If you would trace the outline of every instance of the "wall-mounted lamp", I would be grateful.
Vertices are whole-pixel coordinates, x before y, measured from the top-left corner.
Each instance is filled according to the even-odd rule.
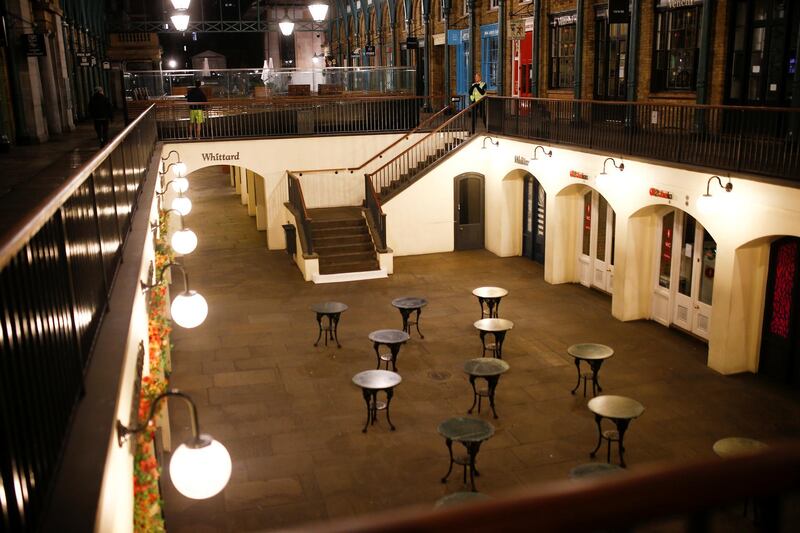
[[[714,175],[707,180],[707,185],[705,194],[697,198],[697,209],[702,213],[709,213],[713,211],[718,207],[718,203],[714,198],[710,192],[710,184],[715,178],[720,187],[726,191],[724,192],[731,192],[733,187],[729,177],[727,183],[723,185],[720,176]]]
[[[192,203],[189,198],[184,196],[182,192],[179,192],[179,195],[173,199],[171,205],[171,209],[174,209],[178,211],[184,216],[188,215],[192,209]]]
[[[486,143],[487,139],[490,143],[490,144],[496,147],[499,146],[499,140],[493,138],[489,136],[485,136],[482,143],[482,149],[486,149]]]
[[[187,178],[183,177],[180,177],[173,180],[168,181],[162,190],[156,192],[156,196],[161,196],[166,193],[170,185],[172,185],[172,189],[176,192],[181,193],[181,194],[187,192],[189,188],[189,182]]]
[[[176,177],[184,177],[187,172],[187,168],[186,164],[182,162],[179,152],[175,150],[171,150],[167,155],[161,158],[161,164],[162,168],[161,173],[162,175],[166,175],[170,168],[174,168],[174,173]],[[176,155],[178,160],[166,166],[166,161],[174,154]]]
[[[207,499],[219,493],[227,484],[231,476],[232,466],[230,455],[225,446],[209,435],[200,433],[196,406],[189,396],[177,389],[171,389],[157,396],[153,401],[146,421],[142,426],[127,428],[118,419],[116,427],[118,443],[121,447],[129,435],[139,433],[145,430],[153,420],[157,407],[161,400],[170,397],[178,397],[185,401],[190,412],[192,435],[190,439],[180,445],[173,453],[170,463],[170,477],[177,490],[185,496],[194,499]]]
[[[600,188],[605,188],[610,185],[610,181],[608,175],[606,171],[606,166],[607,162],[611,161],[614,168],[618,169],[620,172],[624,171],[624,162],[620,162],[618,166],[615,159],[611,157],[609,157],[604,160],[603,167],[602,171],[596,177],[596,185]]]
[[[183,215],[176,209],[169,209],[163,213],[177,212],[180,215],[181,229],[174,232],[171,238],[170,244],[174,251],[183,255],[187,255],[195,250],[198,242],[196,234],[190,229],[185,227]]]
[[[203,323],[208,313],[208,306],[204,297],[195,291],[189,288],[188,276],[181,264],[174,262],[168,262],[161,270],[157,277],[157,283],[152,285],[141,281],[141,287],[143,291],[147,291],[157,285],[163,279],[163,275],[166,269],[176,267],[180,269],[183,275],[184,287],[184,291],[177,295],[173,300],[170,308],[172,319],[180,326],[189,329],[196,327]]]
[[[538,160],[537,155],[537,151],[541,149],[542,153],[549,158],[553,157],[552,156],[552,149],[548,151],[541,145],[537,145],[534,149],[533,155],[531,160]]]

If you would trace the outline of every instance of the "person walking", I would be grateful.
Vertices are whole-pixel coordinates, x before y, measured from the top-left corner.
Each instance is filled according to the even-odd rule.
[[[101,147],[105,146],[108,141],[109,122],[113,119],[113,107],[108,97],[105,95],[102,87],[99,86],[95,88],[94,93],[89,102],[88,107],[89,115],[93,118],[96,134]]]
[[[482,81],[481,74],[479,73],[475,73],[474,78],[474,83],[470,86],[469,97],[471,103],[479,102],[473,111],[472,116],[472,129],[475,133],[476,117],[479,113],[480,114],[484,128],[485,126],[486,117],[485,108],[485,103],[480,101],[484,98],[486,91],[486,83]]]
[[[201,88],[201,80],[195,80],[195,86],[188,91],[186,95],[186,100],[190,102],[189,109],[189,136],[196,139],[200,139],[202,123],[204,122],[203,105],[192,105],[193,102],[203,103],[209,101]]]

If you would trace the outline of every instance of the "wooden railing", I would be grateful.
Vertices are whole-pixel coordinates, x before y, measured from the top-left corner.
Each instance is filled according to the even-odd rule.
[[[435,510],[431,506],[411,508],[335,522],[305,525],[296,531],[322,533],[372,533],[457,531],[483,533],[489,531],[517,532],[632,531],[639,527],[656,526],[656,531],[797,531],[800,526],[796,508],[785,508],[790,504],[796,504],[800,483],[800,445],[796,443],[770,448],[762,453],[726,459],[708,460],[679,465],[644,466],[634,471],[597,478],[541,484],[483,501]],[[743,516],[742,510],[747,508],[747,501],[755,508],[755,518]],[[714,523],[717,513],[725,513],[726,528]]]
[[[289,200],[299,225],[301,245],[303,246],[303,251],[306,255],[310,255],[314,253],[313,236],[311,226],[312,219],[309,217],[300,181],[292,172],[288,172],[288,192]]]
[[[464,143],[474,132],[476,127],[476,121],[481,120],[480,111],[481,102],[477,102],[464,109],[430,132],[407,149],[374,171],[365,175],[371,180],[375,190],[380,192],[381,197],[395,184],[411,178],[416,171],[421,170],[420,166],[431,164],[448,153],[457,146]]]
[[[382,210],[380,201],[369,177],[365,175],[365,205],[375,227],[379,242],[375,244],[379,251],[385,251],[387,248],[386,233],[386,216]]]
[[[50,191],[43,191],[40,203],[0,234],[0,368],[0,419],[2,423],[0,451],[0,522],[3,531],[37,531],[56,475],[75,409],[84,392],[84,374],[93,356],[93,348],[109,299],[156,142],[155,110],[147,110],[91,159]]]
[[[604,102],[584,100],[563,100],[524,98],[488,97],[489,129],[491,133],[600,150],[611,155],[628,155],[708,168],[716,172],[722,170],[751,173],[793,180],[800,178],[800,109],[730,106],[664,104],[643,102]]]

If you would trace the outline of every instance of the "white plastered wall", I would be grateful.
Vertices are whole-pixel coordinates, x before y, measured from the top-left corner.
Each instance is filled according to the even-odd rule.
[[[516,184],[520,170],[529,170],[547,192],[545,278],[549,283],[577,282],[578,233],[582,207],[581,194],[589,188],[598,189],[616,212],[616,246],[612,312],[620,321],[651,318],[651,301],[655,280],[658,217],[671,207],[685,211],[699,221],[717,241],[717,247],[708,364],[722,374],[757,370],[769,245],[774,238],[786,235],[800,236],[800,189],[730,175],[735,189],[727,194],[713,182],[710,189],[718,204],[713,213],[698,213],[696,202],[713,172],[698,172],[627,159],[623,173],[607,165],[608,183],[598,187],[597,178],[606,157],[616,155],[587,153],[555,146],[550,160],[540,155],[529,169],[513,161],[516,154],[530,159],[535,144],[501,138],[500,146],[482,148],[483,137],[478,137],[383,206],[387,219],[387,239],[396,256],[453,251],[453,178],[469,171],[485,175],[485,248],[500,256],[520,255],[522,187]],[[670,191],[674,198],[664,199],[649,195],[651,188]],[[586,174],[588,179],[570,177],[571,170]]]

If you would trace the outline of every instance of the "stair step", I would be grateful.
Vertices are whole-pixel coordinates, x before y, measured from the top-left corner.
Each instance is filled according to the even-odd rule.
[[[326,265],[346,263],[364,261],[375,260],[375,253],[373,249],[372,251],[342,252],[333,253],[319,256],[319,265]]]
[[[374,252],[374,247],[371,241],[365,242],[350,244],[324,244],[316,242],[314,244],[314,251],[321,257],[327,257],[332,255],[336,255],[355,252]]]
[[[325,228],[321,229],[317,228],[312,228],[312,235],[315,240],[318,238],[337,237],[347,237],[365,234],[367,230],[366,225],[362,226],[351,226],[345,227]]]
[[[333,220],[312,220],[312,229],[330,229],[348,227],[356,227],[365,225],[365,220],[362,218],[343,219]]]
[[[340,245],[344,246],[349,245],[365,243],[371,244],[372,240],[368,232],[365,231],[356,235],[333,236],[315,237],[314,241],[315,247],[321,247],[336,246]]]
[[[378,270],[379,266],[377,261],[373,259],[370,261],[357,261],[346,263],[342,263],[331,265],[326,265],[320,264],[320,274],[331,274],[353,272],[361,272],[365,271]]]

